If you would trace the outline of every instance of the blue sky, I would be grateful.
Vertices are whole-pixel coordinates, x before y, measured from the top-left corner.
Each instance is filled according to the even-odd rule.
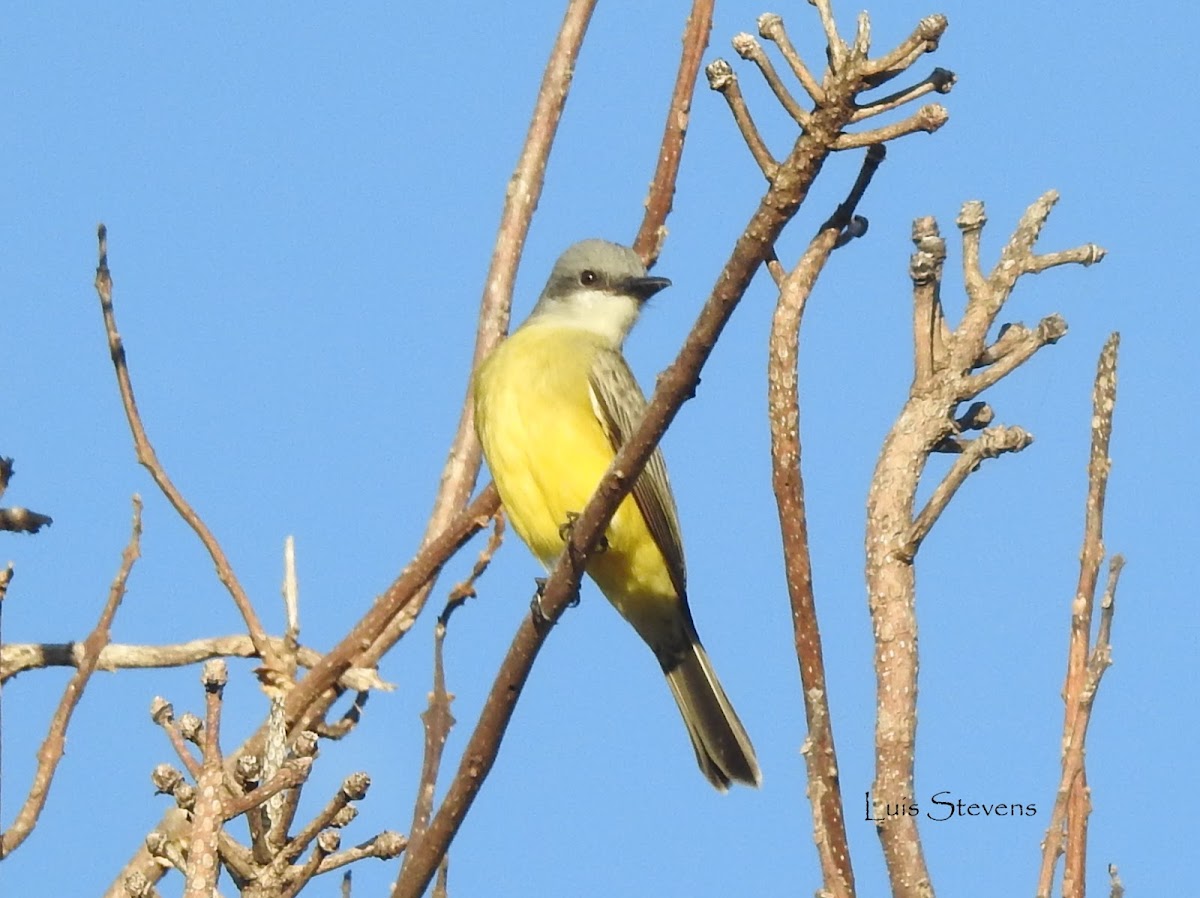
[[[201,549],[133,461],[92,287],[97,221],[108,223],[118,314],[143,415],[163,462],[221,540],[272,629],[280,628],[281,544],[297,536],[304,642],[327,648],[408,560],[422,531],[466,385],[477,305],[505,190],[560,13],[559,4],[260,5],[46,4],[9,8],[1,38],[7,78],[0,254],[5,357],[3,454],[16,458],[17,475],[3,501],[54,515],[48,532],[5,540],[18,572],[3,609],[5,641],[80,639],[94,623],[127,536],[131,492],[146,496],[144,551],[113,632],[117,642],[172,642],[239,631],[239,620]],[[1096,706],[1088,753],[1094,810],[1088,882],[1098,895],[1114,862],[1132,892],[1169,893],[1191,879],[1181,801],[1197,784],[1183,751],[1200,737],[1192,677],[1199,626],[1186,561],[1195,557],[1196,362],[1194,127],[1169,76],[1191,51],[1197,13],[1185,4],[1091,4],[875,4],[875,48],[885,50],[934,10],[951,20],[942,48],[913,71],[940,65],[958,73],[944,130],[895,143],[863,206],[871,233],[834,257],[814,294],[801,340],[802,422],[814,566],[852,848],[862,894],[882,891],[882,858],[861,802],[872,776],[873,678],[862,552],[865,493],[880,444],[910,380],[909,222],[932,213],[949,236],[963,200],[987,202],[986,254],[992,260],[1023,208],[1050,187],[1063,195],[1040,244],[1047,251],[1095,241],[1110,251],[1100,267],[1056,270],[1019,285],[1004,320],[1064,314],[1071,332],[986,396],[1001,422],[1031,429],[1038,442],[975,473],[921,550],[917,566],[922,641],[918,801],[943,790],[970,801],[1035,803],[1035,818],[926,821],[923,834],[935,885],[944,894],[1030,894],[1057,778],[1068,611],[1078,568],[1092,380],[1097,352],[1110,330],[1123,332],[1106,544],[1126,555],[1110,668]],[[664,443],[685,534],[693,610],[712,657],[760,753],[764,788],[718,796],[702,779],[652,657],[591,586],[550,639],[525,692],[496,767],[451,852],[451,893],[459,895],[770,895],[813,891],[819,882],[800,757],[803,716],[769,480],[764,353],[773,293],[760,274]],[[516,315],[527,313],[556,254],[579,237],[631,240],[651,173],[686,7],[614,2],[596,12],[517,283]],[[82,702],[41,828],[0,870],[5,894],[98,894],[167,805],[150,793],[149,770],[171,753],[146,712],[155,693],[200,711],[198,672],[97,674]],[[645,384],[672,358],[763,186],[719,96],[699,92],[661,273],[673,279],[629,341],[627,356]],[[398,691],[373,696],[357,734],[325,749],[307,803],[314,812],[348,772],[367,770],[375,783],[346,841],[409,826],[430,670],[432,622],[423,619],[381,670]],[[474,600],[453,619],[446,673],[457,698],[447,764],[455,764],[498,662],[527,606],[537,565],[511,536]],[[27,673],[4,690],[3,821],[10,824],[66,671]],[[769,142],[781,154],[794,136],[782,112],[726,43],[764,9],[740,0],[719,5],[709,58],[731,57]],[[853,179],[861,154],[833,159],[778,250],[792,260]],[[265,711],[248,664],[235,664],[224,731],[230,748]],[[819,22],[808,3],[779,7],[802,54],[820,59]],[[393,864],[356,866],[354,895],[385,895]],[[440,581],[435,608],[474,560],[473,546]],[[960,308],[954,243],[944,297],[951,317]],[[858,8],[838,8],[846,30]]]

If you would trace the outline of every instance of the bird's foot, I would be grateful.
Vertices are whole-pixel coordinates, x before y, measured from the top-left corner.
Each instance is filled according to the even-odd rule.
[[[539,577],[535,579],[536,589],[530,608],[535,623],[539,628],[548,626],[552,623],[543,605],[543,600],[547,583],[547,578]],[[580,604],[580,592],[577,587],[574,594],[567,604],[566,608],[574,608]]]
[[[565,543],[569,543],[571,535],[576,524],[580,517],[580,514],[575,512],[566,512],[567,521],[561,525],[558,532],[560,537]],[[593,550],[593,554],[602,554],[609,549],[609,543],[606,535],[602,535]]]
[[[566,521],[560,527],[558,531],[559,536],[564,542],[568,542],[575,525],[579,518],[579,513],[570,511],[566,513]]]

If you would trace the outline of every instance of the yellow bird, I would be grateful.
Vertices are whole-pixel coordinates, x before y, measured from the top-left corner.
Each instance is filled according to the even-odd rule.
[[[648,276],[644,264],[632,249],[598,239],[573,244],[558,260],[530,317],[481,364],[474,378],[475,425],[508,518],[516,532],[545,566],[551,567],[564,549],[565,525],[584,508],[621,445],[631,436],[646,409],[646,400],[622,354],[622,345],[647,299],[671,284],[666,278]],[[662,454],[656,449],[635,485],[609,523],[603,548],[590,556],[586,572],[654,652],[681,713],[703,774],[721,792],[734,781],[757,786],[762,778],[751,742],[718,680],[698,636],[686,599],[685,565],[677,514]]]

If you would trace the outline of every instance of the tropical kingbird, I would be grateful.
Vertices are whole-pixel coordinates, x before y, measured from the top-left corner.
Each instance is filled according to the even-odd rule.
[[[598,239],[572,245],[560,256],[530,317],[481,364],[474,379],[475,425],[502,502],[513,528],[545,566],[551,567],[563,551],[570,521],[583,510],[615,455],[641,421],[647,402],[620,350],[644,303],[671,281],[650,275],[634,250]],[[609,524],[602,546],[588,558],[586,570],[605,595],[656,654],[687,728],[701,771],[718,790],[725,791],[733,781],[757,786],[762,778],[751,742],[718,680],[698,636],[686,599],[684,558],[675,504],[661,453],[657,448]]]

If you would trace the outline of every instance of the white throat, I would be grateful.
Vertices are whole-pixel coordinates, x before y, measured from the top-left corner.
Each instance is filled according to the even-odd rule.
[[[540,323],[552,322],[585,330],[598,336],[615,349],[619,349],[640,314],[640,303],[633,296],[599,290],[580,288],[566,296],[552,299],[542,298],[531,314],[529,323],[536,321]]]

